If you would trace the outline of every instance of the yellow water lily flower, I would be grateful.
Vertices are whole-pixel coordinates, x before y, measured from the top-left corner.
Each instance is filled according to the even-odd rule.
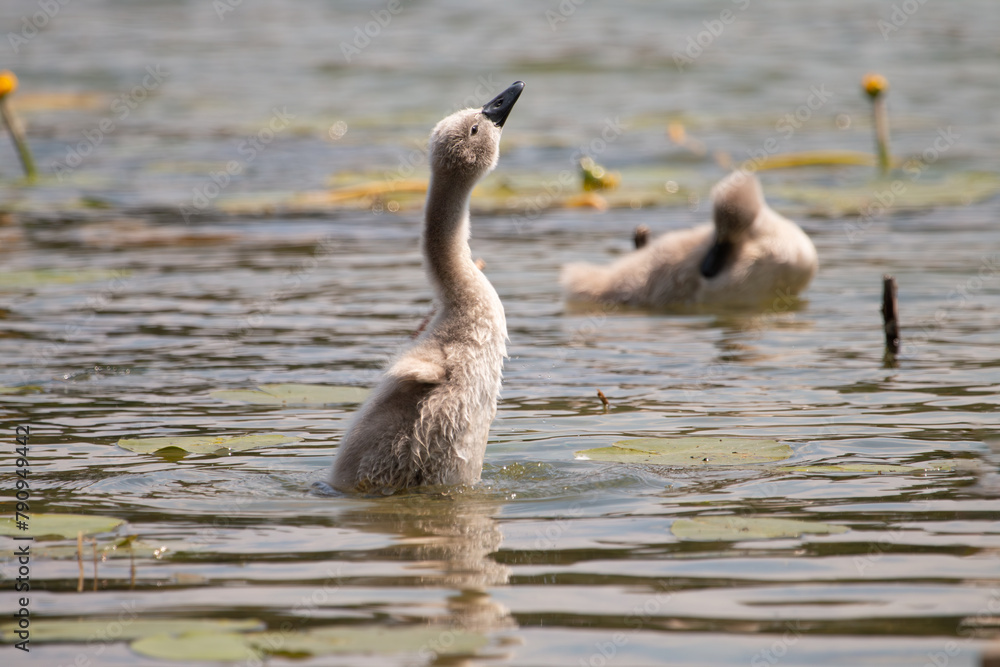
[[[887,79],[882,75],[875,73],[870,73],[865,75],[862,81],[862,86],[865,92],[872,98],[876,97],[885,91],[889,86]]]
[[[15,74],[9,70],[0,71],[0,98],[16,91],[18,84],[18,80]]]

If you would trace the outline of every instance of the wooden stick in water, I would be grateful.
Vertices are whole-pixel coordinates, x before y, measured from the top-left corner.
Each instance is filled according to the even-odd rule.
[[[883,297],[882,312],[884,324],[886,355],[892,362],[899,353],[900,345],[900,339],[898,319],[897,286],[894,277],[887,275],[883,275]]]

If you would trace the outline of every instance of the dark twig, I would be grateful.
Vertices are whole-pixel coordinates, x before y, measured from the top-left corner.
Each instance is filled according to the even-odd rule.
[[[883,298],[882,311],[884,326],[886,353],[886,361],[895,366],[895,359],[900,349],[900,338],[898,321],[897,286],[894,277],[887,275],[883,275]]]

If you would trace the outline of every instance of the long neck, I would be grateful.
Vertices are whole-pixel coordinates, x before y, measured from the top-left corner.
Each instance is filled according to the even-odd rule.
[[[437,295],[445,308],[450,309],[468,302],[470,294],[476,291],[480,284],[477,274],[478,270],[472,261],[468,243],[469,229],[468,201],[475,181],[466,182],[432,176],[428,192],[423,239],[423,250],[427,267]]]

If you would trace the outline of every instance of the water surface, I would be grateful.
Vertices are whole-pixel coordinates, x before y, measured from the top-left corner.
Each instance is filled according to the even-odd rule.
[[[0,386],[36,385],[41,392],[2,396],[0,410],[12,450],[15,425],[31,425],[32,511],[104,514],[128,520],[119,533],[168,550],[135,559],[111,559],[86,567],[83,593],[75,555],[39,557],[32,562],[32,619],[115,619],[127,608],[143,619],[255,619],[277,634],[334,627],[442,628],[424,650],[399,654],[269,658],[269,664],[458,664],[433,652],[461,635],[487,638],[469,664],[930,664],[973,665],[997,627],[1000,532],[997,467],[1000,300],[998,200],[888,213],[849,236],[855,218],[805,217],[802,203],[773,195],[774,208],[797,216],[818,248],[822,269],[801,303],[752,313],[682,314],[567,310],[558,293],[557,270],[567,260],[607,261],[627,250],[636,224],[661,232],[704,221],[707,187],[726,172],[667,141],[666,123],[677,119],[710,148],[743,158],[776,135],[783,151],[817,148],[871,149],[868,111],[857,82],[871,68],[890,77],[895,152],[920,155],[948,125],[961,137],[927,172],[927,178],[1000,169],[997,72],[999,14],[989,2],[928,3],[885,39],[877,27],[893,4],[848,2],[831,9],[791,2],[748,6],[681,72],[673,56],[733,2],[582,4],[553,30],[546,14],[559,4],[408,3],[350,63],[340,47],[384,5],[365,3],[244,3],[220,18],[211,3],[73,1],[6,63],[22,77],[21,108],[46,179],[32,188],[17,182],[15,155],[2,145],[2,271],[90,271],[76,282],[41,281],[0,290]],[[321,188],[346,171],[396,175],[442,115],[481,94],[483,102],[516,78],[528,85],[505,130],[503,157],[493,180],[530,172],[558,176],[616,118],[625,129],[596,156],[612,169],[668,168],[699,197],[685,207],[477,215],[472,245],[505,304],[511,341],[503,391],[480,486],[383,498],[328,498],[316,493],[354,407],[249,406],[215,400],[209,392],[285,382],[370,386],[429,312],[431,295],[419,265],[419,211],[359,210],[300,216],[227,214],[214,203]],[[791,465],[858,462],[943,468],[922,472],[832,474],[761,466],[670,468],[604,464],[576,459],[575,452],[628,438],[688,435],[769,437],[792,445]],[[680,540],[671,530],[676,521],[719,514],[813,520],[846,529],[836,534],[735,541]],[[114,445],[122,437],[241,434],[278,431],[303,437],[297,444],[220,456],[139,456]],[[126,641],[61,643],[35,639],[30,664],[168,664],[134,654]],[[60,182],[55,168],[157,64],[170,73]],[[883,273],[898,278],[905,347],[896,367],[884,365],[879,308]],[[769,193],[801,183],[885,186],[863,170],[768,171],[762,179]],[[230,159],[246,167],[193,222],[181,212]],[[776,124],[805,103],[815,85],[833,93],[790,138]],[[277,107],[296,117],[249,160],[240,147],[270,123]],[[4,34],[38,9],[31,1],[0,8]],[[39,91],[91,100],[68,109],[30,95]],[[0,599],[11,610],[16,595],[7,584]]]

